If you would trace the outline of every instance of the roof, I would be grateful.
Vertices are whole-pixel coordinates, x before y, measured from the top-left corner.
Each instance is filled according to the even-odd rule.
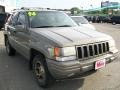
[[[27,11],[57,11],[57,10],[46,8],[39,8],[41,7],[36,8],[32,7],[34,8],[27,8],[23,7],[20,9],[15,9],[11,12],[14,12],[19,11],[17,12],[24,11],[22,12]]]

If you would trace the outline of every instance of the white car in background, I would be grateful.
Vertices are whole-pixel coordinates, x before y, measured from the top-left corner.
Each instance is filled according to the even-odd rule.
[[[72,19],[80,26],[94,30],[96,30],[94,26],[88,22],[88,21],[85,17],[81,16],[71,16]]]

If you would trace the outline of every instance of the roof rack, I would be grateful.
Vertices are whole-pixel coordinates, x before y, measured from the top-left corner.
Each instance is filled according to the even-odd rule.
[[[15,9],[12,11],[19,10],[17,11],[22,10],[56,10],[54,9],[47,8],[35,7],[22,7],[19,9]]]
[[[35,7],[21,7],[22,10],[47,10],[51,8],[47,8]]]
[[[16,12],[25,11],[60,11],[56,9],[47,8],[35,7],[22,7],[19,9],[15,9],[10,12],[15,12],[18,11]]]

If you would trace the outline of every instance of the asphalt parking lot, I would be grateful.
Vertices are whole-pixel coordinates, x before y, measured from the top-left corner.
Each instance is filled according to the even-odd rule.
[[[104,68],[101,69],[96,72],[93,71],[87,72],[81,75],[77,76],[73,78],[66,79],[64,80],[58,81],[55,83],[50,87],[46,89],[44,89],[38,86],[31,71],[28,68],[28,61],[23,57],[19,54],[17,52],[16,56],[12,57],[7,56],[4,45],[3,31],[0,31],[0,90],[120,90],[120,57],[115,61],[109,64]],[[93,24],[97,29],[98,31],[103,32],[110,35],[115,39],[117,48],[118,48],[120,52],[120,25],[102,24]]]

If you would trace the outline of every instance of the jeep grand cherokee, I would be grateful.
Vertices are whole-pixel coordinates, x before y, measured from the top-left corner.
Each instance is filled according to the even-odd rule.
[[[34,74],[36,77],[36,79],[40,85],[41,86],[46,86],[50,84],[54,79],[60,79],[69,77],[76,74],[94,69],[96,70],[106,66],[106,64],[112,61],[117,57],[117,53],[118,51],[115,46],[115,43],[112,37],[103,33],[101,33],[97,31],[87,29],[77,26],[77,25],[71,18],[61,11],[47,10],[41,9],[43,10],[30,10],[27,9],[23,10],[17,10],[13,12],[13,13],[8,20],[5,26],[5,34],[4,32],[6,50],[9,56],[14,56],[16,51],[23,55],[24,56],[29,60],[30,66],[33,70]]]

